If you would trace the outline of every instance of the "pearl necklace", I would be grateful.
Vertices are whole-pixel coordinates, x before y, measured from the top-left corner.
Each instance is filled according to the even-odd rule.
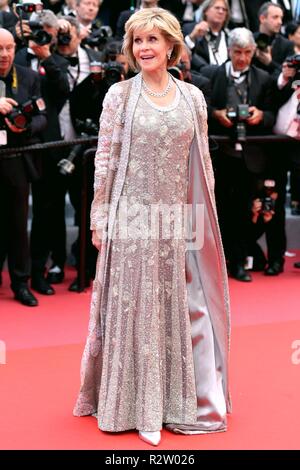
[[[159,98],[161,97],[165,97],[171,89],[172,83],[171,75],[169,73],[169,78],[167,86],[163,92],[155,92],[149,88],[146,84],[144,80],[143,81],[142,85],[147,94],[148,94],[151,96]]]

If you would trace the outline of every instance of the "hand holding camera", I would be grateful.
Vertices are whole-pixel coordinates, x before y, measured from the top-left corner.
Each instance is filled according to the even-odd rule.
[[[221,110],[214,110],[213,113],[213,117],[223,126],[227,128],[229,128],[233,126],[234,125],[233,120],[230,119],[230,117],[228,117],[228,111],[227,109],[223,109]]]
[[[31,29],[27,20],[22,20],[22,26],[21,28],[21,23],[19,20],[16,24],[15,28],[16,34],[19,39],[28,38],[31,34]]]
[[[1,97],[0,100],[0,113],[4,115],[6,115],[12,112],[13,106],[17,106],[18,104],[16,101],[11,98]]]
[[[44,60],[51,56],[50,45],[51,44],[40,45],[34,42],[35,41],[30,41],[29,46],[40,60]]]
[[[200,23],[196,24],[190,35],[189,34],[191,40],[194,41],[199,38],[204,37],[209,31],[209,24],[205,21],[201,21]]]
[[[282,74],[284,82],[288,82],[290,79],[295,77],[296,73],[297,72],[295,68],[290,67],[287,62],[284,62],[282,65]]]
[[[267,48],[263,50],[259,48],[256,49],[256,56],[257,58],[262,64],[267,66],[268,65],[272,62],[272,59],[271,46],[267,46]]]
[[[36,99],[38,98],[34,97],[30,100],[22,104],[18,104],[14,99],[2,97],[0,100],[0,111],[5,117],[5,122],[7,126],[12,132],[16,133],[20,133],[26,131],[28,127],[32,120],[32,117],[45,109],[45,104],[42,98]]]
[[[15,108],[18,107],[18,103],[14,100],[11,98],[2,97],[1,99],[0,97],[0,113],[6,116],[10,116]],[[25,128],[19,128],[6,117],[4,118],[5,122],[7,126],[11,131],[15,133],[19,133],[23,132],[27,129]]]
[[[260,124],[263,120],[263,111],[259,110],[258,108],[254,106],[250,106],[249,108],[249,112],[250,116],[247,119],[247,124],[252,125],[256,125]]]
[[[260,215],[262,215],[264,222],[267,223],[272,219],[275,213],[275,207],[276,199],[278,198],[278,194],[276,190],[276,184],[274,180],[265,180],[263,187],[263,193],[261,198],[257,198],[252,201],[252,222],[256,223]]]

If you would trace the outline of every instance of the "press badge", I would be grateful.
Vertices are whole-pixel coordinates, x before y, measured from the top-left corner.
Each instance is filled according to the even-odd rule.
[[[7,131],[5,130],[0,130],[0,145],[7,145]]]
[[[45,110],[46,108],[45,102],[44,102],[43,98],[40,98],[36,100],[36,104],[40,112]]]

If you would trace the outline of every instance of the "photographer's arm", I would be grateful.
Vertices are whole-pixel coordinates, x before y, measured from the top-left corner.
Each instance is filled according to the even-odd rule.
[[[68,65],[67,61],[64,69],[61,64],[60,67],[56,62],[54,57],[51,53],[50,55],[41,60],[41,65],[45,68],[47,79],[52,88],[51,88],[53,96],[56,100],[60,98],[66,99],[70,91],[69,83],[68,79],[67,70]]]

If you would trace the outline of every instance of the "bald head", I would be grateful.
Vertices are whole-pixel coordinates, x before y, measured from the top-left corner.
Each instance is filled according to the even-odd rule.
[[[15,55],[15,43],[13,35],[6,29],[0,28],[0,77],[5,77],[9,72],[11,70]]]
[[[2,28],[0,28],[0,39],[2,42],[2,39],[11,39],[14,43],[14,38],[12,34],[6,29]]]

